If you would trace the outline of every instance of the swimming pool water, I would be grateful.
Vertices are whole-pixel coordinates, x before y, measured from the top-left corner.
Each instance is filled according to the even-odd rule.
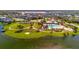
[[[48,24],[48,29],[52,29],[53,27],[53,29],[61,27],[59,26],[61,25],[53,24]]]

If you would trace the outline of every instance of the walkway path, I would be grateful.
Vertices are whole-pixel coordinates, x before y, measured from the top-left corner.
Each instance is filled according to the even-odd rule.
[[[66,24],[74,26],[79,28],[79,26],[75,24],[71,23],[66,23]]]

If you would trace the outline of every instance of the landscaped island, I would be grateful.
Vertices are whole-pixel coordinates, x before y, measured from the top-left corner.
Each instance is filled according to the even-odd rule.
[[[51,36],[60,37],[72,35],[76,35],[79,34],[78,30],[79,28],[77,24],[78,23],[69,23],[66,21],[63,20],[65,19],[61,19],[56,17],[51,17],[53,18],[38,19],[30,20],[31,21],[26,21],[23,19],[13,18],[12,20],[15,22],[11,22],[11,23],[4,26],[5,33],[4,31],[4,33],[8,36],[15,38],[22,38],[20,39],[24,38],[23,39],[29,38],[27,39],[34,38],[38,38],[46,36]]]
[[[35,48],[33,49],[38,48],[79,48],[79,11],[58,10],[54,11],[56,10],[36,10],[38,11],[34,10],[36,11],[32,10],[25,10],[27,11],[23,10],[24,11],[20,10],[8,10],[10,11],[6,10],[2,10],[4,11],[0,11],[0,48],[22,48],[20,49],[24,48],[22,49],[28,48],[26,49],[31,48]]]

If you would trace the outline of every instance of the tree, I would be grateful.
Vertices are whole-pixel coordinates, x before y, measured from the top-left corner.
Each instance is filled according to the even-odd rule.
[[[77,27],[74,27],[74,32],[77,33]]]
[[[25,26],[19,25],[17,25],[18,31],[17,29],[16,33],[22,32],[24,27]]]
[[[23,29],[25,27],[21,25],[16,26],[19,28],[17,29]]]
[[[7,17],[12,19],[13,17],[8,15]]]

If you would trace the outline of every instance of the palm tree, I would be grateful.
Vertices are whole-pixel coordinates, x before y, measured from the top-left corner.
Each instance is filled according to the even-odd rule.
[[[16,26],[18,27],[19,31],[22,31],[24,27],[25,26],[20,25]]]
[[[75,27],[74,28],[74,32],[77,33],[77,29],[79,28]]]
[[[18,30],[14,32],[18,33],[23,31],[24,26],[20,25],[17,25]]]

